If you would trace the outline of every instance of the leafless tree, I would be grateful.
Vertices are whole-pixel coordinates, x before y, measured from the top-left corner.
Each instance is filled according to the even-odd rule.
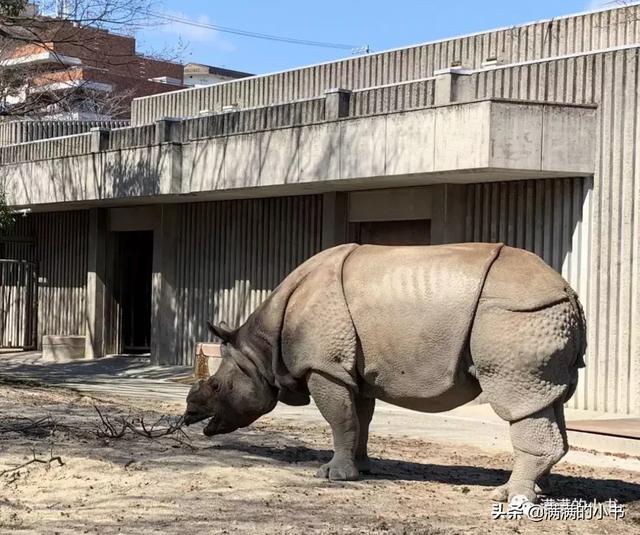
[[[63,2],[51,0],[31,2],[24,0],[0,0],[0,101],[3,105],[0,114],[6,117],[35,117],[64,114],[72,110],[100,115],[121,116],[132,96],[133,88],[125,88],[118,91],[99,90],[72,71],[83,67],[69,64],[69,57],[82,59],[82,63],[90,67],[96,64],[124,67],[130,65],[132,72],[139,68],[131,51],[107,45],[110,33],[130,34],[149,23],[149,12],[153,9],[152,0],[67,0]],[[21,62],[19,57],[48,54],[49,62]],[[52,70],[52,62],[60,65]]]

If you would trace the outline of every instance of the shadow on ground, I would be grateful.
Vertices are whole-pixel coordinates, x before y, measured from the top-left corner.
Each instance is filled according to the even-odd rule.
[[[64,362],[58,363],[44,361],[40,352],[26,352],[24,353],[0,354],[0,381],[5,383],[28,382],[57,387],[69,387],[83,392],[96,393],[117,394],[132,398],[145,398],[150,393],[166,401],[183,400],[190,385],[174,382],[192,376],[192,369],[184,366],[153,366],[147,357],[113,356],[95,360]]]
[[[510,474],[510,470],[463,465],[445,465],[413,462],[391,459],[372,458],[372,473],[363,476],[363,480],[422,481],[427,481],[453,485],[485,486],[490,488],[506,483]],[[601,502],[610,499],[617,499],[620,504],[640,501],[640,485],[617,479],[604,479],[557,474],[551,474],[552,496]],[[282,447],[265,446],[233,441],[212,446],[211,449],[239,451],[254,456],[262,457],[284,464],[294,463],[317,466],[330,460],[332,451],[309,448],[304,446]]]
[[[0,362],[2,366],[2,375],[20,378],[42,379],[46,383],[60,380],[77,382],[108,378],[112,380],[118,377],[149,379],[157,380],[168,379],[191,373],[191,368],[183,366],[151,366],[149,357],[131,356],[112,356],[94,360],[61,362],[50,362],[43,360],[41,352],[26,352],[20,353],[0,354]]]

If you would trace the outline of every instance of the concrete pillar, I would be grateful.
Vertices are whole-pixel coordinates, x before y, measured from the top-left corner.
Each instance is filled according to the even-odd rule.
[[[432,244],[459,243],[465,241],[466,233],[466,200],[467,186],[458,184],[441,184],[433,186],[432,205],[431,240]]]
[[[91,359],[105,356],[105,317],[106,295],[106,254],[108,223],[108,217],[107,210],[102,208],[92,208],[90,214],[88,265],[85,307],[85,358]]]
[[[160,148],[161,154],[161,159],[167,158],[169,173],[164,173],[161,185],[161,191],[178,194],[183,192],[181,191],[182,183],[182,165],[183,161],[182,154],[183,122],[181,119],[173,118],[163,118],[155,122],[155,140],[158,145],[164,145]]]
[[[169,143],[182,143],[182,120],[175,118],[164,118],[156,121],[156,144]]]
[[[335,88],[325,91],[325,119],[329,121],[349,116],[349,104],[351,95],[351,91],[349,90],[339,88]]]
[[[435,92],[434,99],[435,105],[444,105],[459,101],[458,89],[460,78],[472,74],[472,71],[461,67],[452,67],[434,71],[435,78]]]
[[[322,248],[325,249],[340,244],[346,243],[348,239],[348,194],[340,192],[323,193],[322,232]]]
[[[91,138],[90,142],[91,148],[91,152],[95,153],[98,152],[103,151],[108,149],[110,137],[110,130],[98,127],[94,127],[96,128],[91,128],[90,133]]]
[[[152,286],[151,348],[151,363],[161,365],[177,364],[177,334],[175,282],[176,272],[176,248],[178,224],[178,205],[162,205],[159,225],[154,230],[154,244]]]

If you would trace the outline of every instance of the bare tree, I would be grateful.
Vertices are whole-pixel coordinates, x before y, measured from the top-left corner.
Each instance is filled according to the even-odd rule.
[[[132,74],[142,70],[134,50],[112,45],[113,34],[132,34],[137,29],[149,24],[149,13],[152,8],[151,0],[70,0],[62,1],[46,0],[31,2],[24,0],[0,0],[0,101],[3,105],[0,114],[12,117],[52,115],[80,110],[97,115],[119,116],[124,112],[133,93],[134,88],[125,88],[117,92],[110,91],[106,83],[88,82],[84,79],[82,69],[88,68],[107,70],[117,67],[121,73],[129,69]],[[46,57],[47,61],[23,61],[25,57]]]

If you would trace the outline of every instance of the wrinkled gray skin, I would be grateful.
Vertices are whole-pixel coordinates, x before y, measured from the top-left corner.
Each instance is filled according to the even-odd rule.
[[[410,409],[427,412],[445,411],[470,401],[482,391],[498,415],[510,423],[515,459],[514,469],[508,482],[494,491],[493,499],[505,500],[521,494],[534,502],[547,481],[548,473],[568,449],[562,404],[574,393],[585,349],[585,321],[579,301],[564,279],[531,253],[495,244],[464,244],[424,247],[388,247],[348,244],[324,251],[295,269],[239,329],[209,325],[213,333],[222,340],[222,364],[214,376],[193,386],[187,398],[186,424],[210,418],[203,432],[208,436],[229,432],[246,426],[273,409],[278,401],[293,405],[309,404],[311,396],[333,431],[334,456],[316,475],[335,480],[351,480],[368,471],[367,438],[376,398]]]
[[[277,391],[270,386],[260,375],[255,373],[255,368],[251,367],[241,368],[229,354],[236,351],[233,347],[226,346],[223,351],[224,358],[216,374],[205,381],[200,380],[192,388],[188,395],[186,419],[187,425],[209,417],[209,421],[204,429],[204,435],[209,436],[231,432],[239,428],[248,426],[261,416],[271,411],[277,403]]]

